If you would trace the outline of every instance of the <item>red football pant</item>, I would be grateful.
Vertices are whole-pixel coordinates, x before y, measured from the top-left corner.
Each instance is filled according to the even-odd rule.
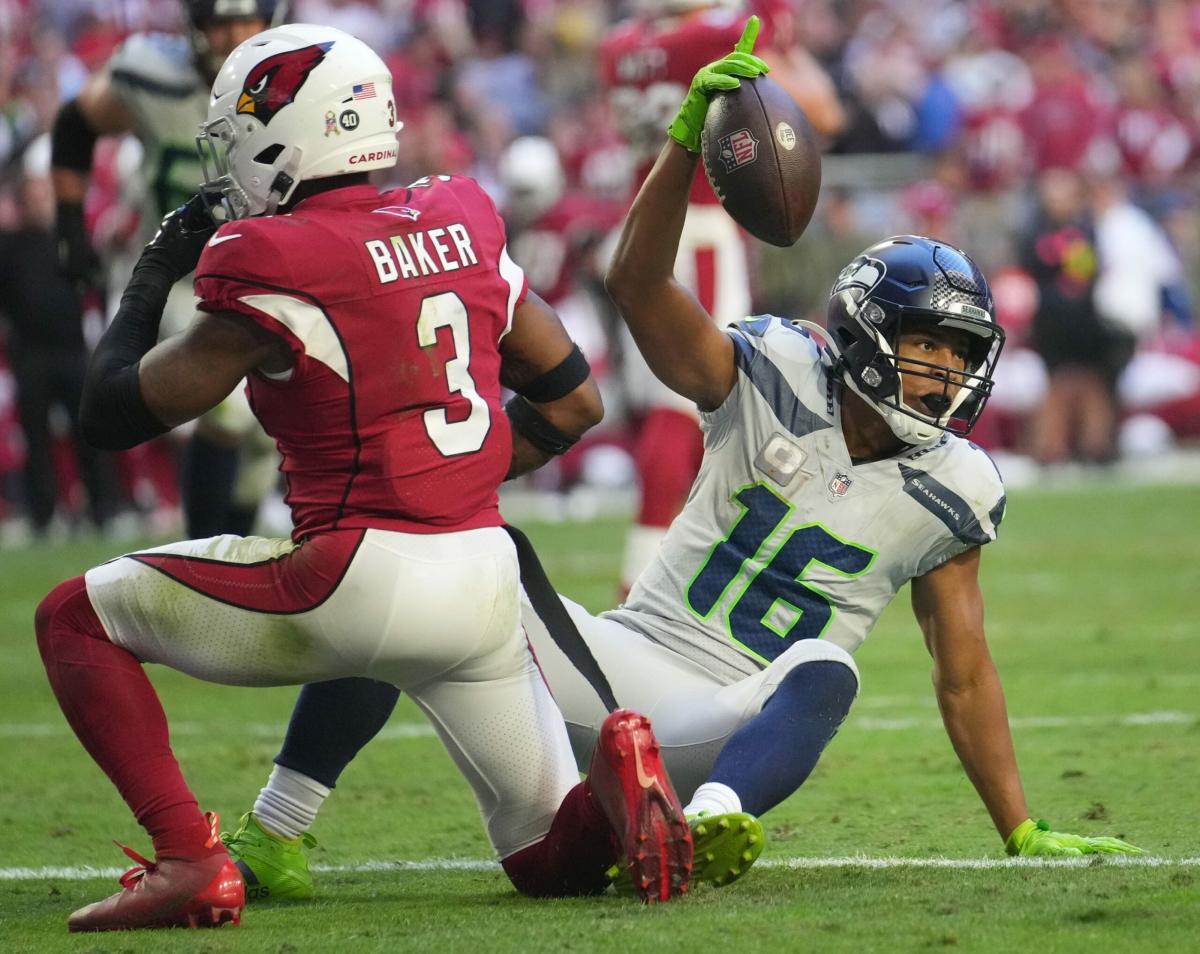
[[[568,792],[552,822],[550,830],[541,841],[526,847],[503,859],[501,864],[513,885],[523,894],[535,897],[561,897],[599,894],[608,886],[606,872],[618,859],[619,851],[610,823],[583,781]]]
[[[699,469],[703,453],[703,438],[696,419],[687,413],[667,408],[655,408],[646,413],[639,429],[634,454],[641,490],[641,501],[637,523],[646,526],[667,527],[679,512]]]
[[[35,618],[38,645],[51,685],[66,719],[90,755],[108,775],[136,817],[152,838],[157,856],[190,859],[225,850],[221,844],[207,845],[209,828],[170,748],[165,714],[155,692],[139,661],[132,654],[110,642],[89,600],[82,576],[61,583],[39,605]]]

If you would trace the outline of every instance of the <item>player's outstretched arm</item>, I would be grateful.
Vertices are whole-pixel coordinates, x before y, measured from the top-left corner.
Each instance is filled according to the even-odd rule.
[[[984,803],[1002,839],[1030,816],[1019,777],[1001,684],[986,642],[983,623],[983,600],[978,581],[980,549],[976,547],[912,581],[912,606],[934,663],[933,683],[946,731],[965,770]]]
[[[1099,853],[1140,852],[1139,848],[1114,838],[1077,836],[1049,831],[1045,822],[1032,822],[1020,781],[1001,683],[986,643],[983,624],[983,600],[978,581],[980,550],[977,546],[912,582],[912,605],[934,662],[933,682],[946,730],[965,770],[989,812],[1009,854],[1059,856]]]
[[[688,196],[699,158],[700,136],[711,95],[739,86],[740,77],[752,77],[768,72],[765,64],[751,53],[758,28],[758,17],[751,17],[733,53],[699,70],[677,115],[668,130],[669,140],[644,183],[626,219],[604,284],[652,371],[671,389],[694,402],[703,410],[713,410],[725,400],[737,380],[733,346],[728,336],[714,326],[711,317],[693,295],[674,278],[674,265],[687,208]]]
[[[501,342],[501,383],[518,395],[506,405],[513,433],[512,458],[506,480],[539,468],[554,456],[564,452],[603,417],[603,403],[587,362],[562,325],[552,308],[531,291],[515,311],[511,329]]]

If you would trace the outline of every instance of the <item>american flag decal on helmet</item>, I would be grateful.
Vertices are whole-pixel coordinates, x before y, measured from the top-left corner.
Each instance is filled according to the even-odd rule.
[[[362,100],[376,97],[375,83],[373,81],[361,84],[355,84],[352,91],[354,100]]]

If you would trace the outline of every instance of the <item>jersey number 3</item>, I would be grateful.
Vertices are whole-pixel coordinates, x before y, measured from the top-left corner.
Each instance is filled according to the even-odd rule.
[[[476,452],[482,447],[490,428],[490,409],[477,390],[469,369],[470,355],[470,342],[467,310],[461,299],[453,291],[428,296],[422,301],[416,327],[419,346],[423,348],[436,346],[438,329],[448,327],[451,331],[454,353],[444,365],[446,385],[451,395],[458,394],[469,402],[470,410],[468,416],[461,420],[449,421],[445,407],[426,410],[423,419],[428,436],[440,453],[447,457]]]
[[[836,537],[820,524],[812,523],[793,530],[771,549],[766,543],[792,510],[790,505],[761,483],[739,489],[733,498],[744,510],[725,539],[716,544],[686,591],[690,610],[706,620],[735,585],[744,579],[741,570],[749,559],[759,566],[724,612],[724,621],[731,640],[765,664],[776,658],[797,640],[821,637],[835,613],[828,596],[802,581],[813,563],[847,576],[858,576],[869,568],[876,554],[872,551]]]

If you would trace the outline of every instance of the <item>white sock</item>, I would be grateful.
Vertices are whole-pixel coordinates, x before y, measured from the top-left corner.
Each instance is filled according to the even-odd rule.
[[[275,765],[266,785],[260,792],[254,807],[255,816],[260,825],[271,834],[287,839],[295,839],[306,833],[313,823],[324,801],[329,795],[331,790],[308,776],[279,765]]]
[[[691,800],[684,810],[686,816],[691,817],[702,813],[713,814],[726,814],[743,812],[739,796],[733,789],[723,783],[707,782],[698,787]]]

